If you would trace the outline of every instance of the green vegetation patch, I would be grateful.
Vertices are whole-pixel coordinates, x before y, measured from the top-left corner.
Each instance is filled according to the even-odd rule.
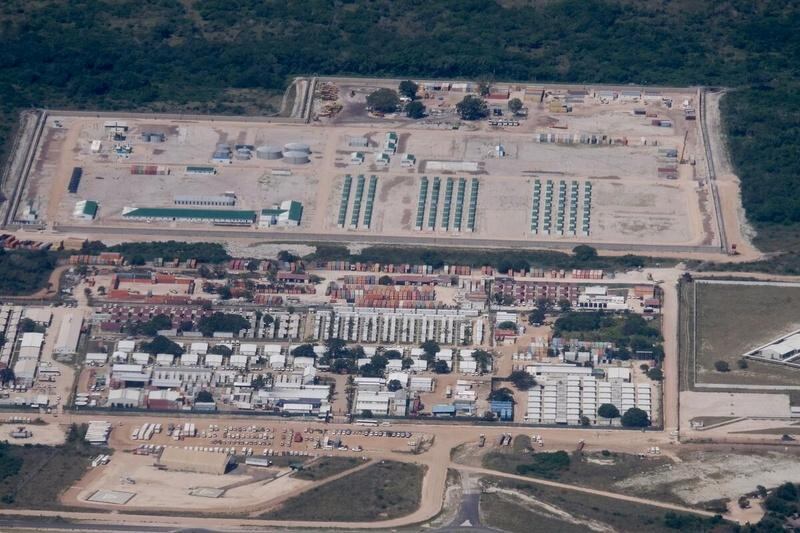
[[[725,533],[735,531],[733,525],[718,518],[706,518],[693,515],[668,512],[655,507],[616,500],[611,498],[490,477],[484,484],[499,491],[481,494],[481,510],[488,526],[516,533],[561,531],[577,533],[593,529],[590,525],[604,524],[611,530],[622,531],[642,531],[665,533],[677,530],[684,531]]]
[[[795,312],[800,304],[800,287],[764,284],[730,284],[695,282],[684,285],[689,292],[687,299],[682,297],[682,312],[689,315],[686,320],[681,320],[682,328],[689,328],[689,335],[682,334],[691,350],[687,352],[693,369],[694,383],[726,383],[744,385],[796,385],[800,375],[800,370],[788,367],[748,359],[744,368],[739,364],[742,354],[785,334],[800,328],[800,320]],[[696,319],[696,347],[693,343],[693,319]],[[697,308],[693,309],[695,300]]]
[[[424,467],[415,464],[390,461],[382,461],[359,471],[314,488],[288,500],[277,509],[261,516],[268,519],[282,519],[324,521],[372,521],[389,519],[404,516],[416,510],[420,504]],[[358,504],[346,504],[347,498],[357,498]]]
[[[581,312],[575,311],[568,311],[560,316],[556,321],[554,327],[554,336],[585,341],[613,342],[616,347],[613,356],[622,359],[628,359],[638,352],[651,354],[652,358],[660,361],[664,355],[659,320],[647,321],[641,316],[634,314],[621,315],[600,311]]]
[[[7,251],[0,249],[0,294],[9,295],[20,295],[32,293],[44,287],[56,265],[56,256],[53,252],[20,250],[16,251]]]
[[[364,462],[360,459],[355,457],[323,457],[300,470],[294,473],[293,477],[299,479],[316,481],[330,477],[354,468]]]
[[[78,426],[74,425],[70,427],[66,443],[59,446],[30,445],[15,446],[0,442],[0,507],[10,507],[47,509],[60,507],[59,496],[82,477],[91,463],[91,459],[102,453],[110,453],[107,449],[94,447],[84,441],[86,425]]]
[[[127,261],[133,264],[140,264],[160,257],[166,260],[176,259],[183,261],[194,259],[202,263],[219,263],[229,260],[230,256],[226,251],[223,245],[218,243],[192,243],[173,241],[147,242],[123,243],[109,247],[108,251],[121,253]]]
[[[668,265],[674,264],[674,259],[648,258],[630,255],[620,256],[598,256],[594,254],[573,254],[544,250],[515,251],[509,250],[483,250],[455,248],[444,248],[436,249],[420,247],[369,246],[356,253],[351,253],[347,247],[338,245],[316,244],[316,251],[303,258],[308,261],[334,261],[427,264],[439,269],[445,265],[466,265],[474,267],[492,266],[503,273],[511,269],[518,270],[527,269],[532,267],[543,268],[570,269],[576,268],[616,270],[637,268],[641,266]]]

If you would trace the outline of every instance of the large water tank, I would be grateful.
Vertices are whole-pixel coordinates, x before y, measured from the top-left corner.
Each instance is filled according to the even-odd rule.
[[[285,162],[292,164],[304,164],[310,162],[309,155],[307,152],[301,151],[283,151],[283,158]]]
[[[295,152],[293,151],[302,152],[308,154],[311,152],[310,145],[303,143],[287,143],[284,147],[284,152]]]
[[[280,146],[268,145],[264,145],[266,146],[261,146],[256,149],[256,155],[258,159],[272,160],[281,159],[283,151]]]

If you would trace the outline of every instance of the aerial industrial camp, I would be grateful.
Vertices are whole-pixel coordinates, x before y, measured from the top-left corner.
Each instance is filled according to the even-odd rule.
[[[0,495],[0,531],[219,531],[576,532],[667,532],[760,533],[800,530],[800,172],[796,59],[800,8],[790,2],[481,1],[477,2],[206,0],[127,2],[0,2]]]
[[[295,117],[265,121],[219,118],[48,113],[31,170],[12,218],[17,222],[38,226],[51,224],[91,232],[116,232],[156,223],[162,228],[223,228],[233,237],[261,238],[277,231],[306,239],[331,235],[340,238],[439,239],[474,247],[493,243],[600,243],[692,251],[714,251],[724,247],[717,224],[724,223],[707,185],[706,142],[697,119],[703,96],[698,89],[656,89],[495,83],[488,88],[486,118],[464,121],[456,110],[458,102],[478,89],[475,83],[418,81],[415,96],[428,107],[427,118],[413,121],[400,112],[379,114],[367,106],[366,96],[386,86],[383,80],[352,82],[319,79],[301,86],[308,92],[298,97],[307,104]],[[277,211],[288,204],[294,208],[282,217]]]

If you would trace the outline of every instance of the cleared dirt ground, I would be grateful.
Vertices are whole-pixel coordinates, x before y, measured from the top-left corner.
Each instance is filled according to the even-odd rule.
[[[426,229],[432,203],[432,190],[428,190],[423,234],[462,237],[467,245],[471,238],[546,241],[688,245],[714,244],[716,238],[702,186],[692,165],[678,165],[678,180],[658,178],[659,148],[677,148],[688,162],[702,153],[695,122],[684,120],[680,102],[697,98],[693,90],[669,95],[676,104],[670,109],[658,102],[616,102],[604,105],[590,95],[570,113],[552,113],[540,102],[536,91],[513,91],[529,108],[530,116],[517,127],[496,128],[484,121],[460,125],[459,129],[439,129],[429,119],[415,122],[398,116],[381,119],[366,116],[358,96],[371,87],[366,82],[342,113],[347,119],[298,124],[136,118],[126,119],[132,152],[129,158],[117,157],[103,125],[107,117],[50,116],[23,196],[39,215],[39,220],[50,224],[146,228],[147,223],[122,220],[123,207],[171,207],[176,195],[219,195],[230,190],[237,195],[236,209],[258,210],[292,198],[305,205],[301,227],[268,231],[345,235],[362,233],[390,237],[418,235],[415,225],[421,176],[442,177],[435,230]],[[533,182],[539,180],[591,182],[594,186],[589,237],[535,233],[530,230]],[[186,165],[211,165],[211,154],[218,143],[281,146],[292,141],[311,146],[311,163],[294,166],[283,160],[236,160],[226,165],[214,164],[218,174],[208,176],[186,175]],[[358,226],[350,229],[355,191],[347,203],[345,228],[337,227],[343,180],[346,174],[379,177],[371,227],[364,227],[365,191]],[[442,229],[446,178],[467,178],[462,233]],[[535,142],[532,133],[603,134],[626,142],[618,145],[566,145]],[[399,133],[398,152],[387,167],[376,166],[375,159],[389,130]],[[98,219],[92,223],[73,220],[72,210],[79,199],[96,200],[100,205]],[[475,232],[466,232],[470,182],[476,176],[480,181]],[[132,163],[168,166],[169,176],[139,176],[129,173]],[[428,170],[431,161],[476,163],[475,172]],[[464,95],[454,93],[423,100],[427,107],[447,110]],[[645,107],[650,114],[673,120],[674,127],[651,126],[651,118],[632,114],[635,107]],[[82,167],[84,174],[77,195],[65,191],[73,167]],[[159,131],[168,135],[165,143],[148,143],[140,140],[141,132]],[[418,163],[410,169],[399,164],[401,153],[414,154]],[[351,165],[350,154],[357,149],[365,153],[364,165]],[[349,138],[368,137],[367,148],[351,147]],[[173,222],[166,227],[202,229],[203,225]],[[90,152],[92,140],[103,140],[101,153]],[[271,175],[277,169],[292,171],[292,176]],[[495,147],[502,144],[506,155],[497,158]],[[457,194],[454,190],[451,227]],[[350,93],[344,85],[340,94]]]

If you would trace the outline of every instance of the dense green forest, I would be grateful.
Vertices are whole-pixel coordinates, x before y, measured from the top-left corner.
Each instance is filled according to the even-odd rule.
[[[237,113],[274,112],[274,96],[297,74],[336,74],[490,78],[516,80],[549,80],[649,84],[722,85],[737,89],[724,98],[725,121],[736,164],[744,179],[744,201],[751,220],[759,225],[800,223],[800,157],[800,97],[797,90],[800,49],[800,3],[781,0],[686,0],[637,2],[630,0],[555,0],[546,2],[503,0],[440,0],[432,3],[416,0],[308,0],[301,2],[268,0],[7,0],[0,2],[0,134],[6,140],[18,110],[30,106],[170,110]]]
[[[20,250],[14,251],[5,251],[0,248],[0,294],[9,295],[20,295],[29,294],[45,286],[56,264],[57,257],[53,252]]]

